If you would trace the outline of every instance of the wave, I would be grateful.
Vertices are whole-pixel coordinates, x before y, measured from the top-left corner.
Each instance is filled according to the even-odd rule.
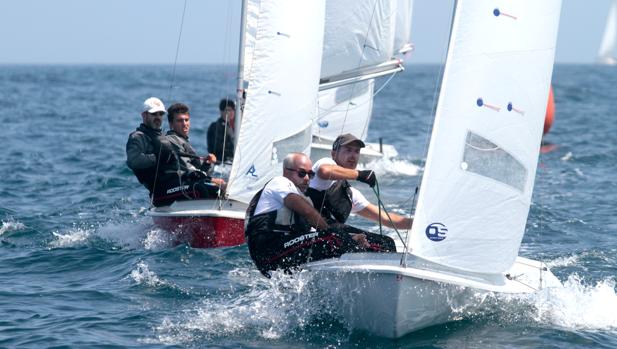
[[[231,294],[206,298],[186,315],[175,319],[167,318],[154,329],[157,334],[157,341],[167,344],[177,344],[215,338],[228,338],[232,336],[244,336],[258,337],[268,340],[278,339],[310,324],[316,316],[322,316],[327,307],[320,306],[321,300],[312,297],[310,273],[300,272],[291,277],[282,273],[274,272],[271,279],[264,278],[254,269],[243,268],[231,270],[228,277],[248,287],[245,294]]]
[[[17,221],[11,220],[4,221],[3,219],[2,224],[0,228],[0,235],[2,235],[6,233],[18,231],[26,229],[26,226],[22,223]]]

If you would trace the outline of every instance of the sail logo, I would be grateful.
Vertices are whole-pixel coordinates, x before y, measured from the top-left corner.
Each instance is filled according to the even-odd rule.
[[[256,169],[254,164],[253,164],[246,173],[245,175],[249,175],[253,177],[258,177],[258,175],[256,173]]]
[[[425,233],[429,240],[437,242],[444,240],[448,231],[447,227],[444,224],[440,223],[432,223],[425,228]]]
[[[318,126],[321,128],[327,128],[329,126],[329,122],[327,120],[323,120],[318,122]]]

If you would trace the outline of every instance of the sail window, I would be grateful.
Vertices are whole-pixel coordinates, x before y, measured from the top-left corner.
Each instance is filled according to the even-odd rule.
[[[524,165],[507,152],[487,139],[469,131],[467,134],[463,157],[463,161],[461,164],[461,169],[481,175],[498,181],[516,189],[522,192],[524,192],[527,175],[527,170]]]
[[[310,146],[312,138],[311,127],[309,123],[309,126],[303,130],[288,137],[274,142],[272,149],[272,162],[282,162],[286,155],[293,152],[302,152]]]

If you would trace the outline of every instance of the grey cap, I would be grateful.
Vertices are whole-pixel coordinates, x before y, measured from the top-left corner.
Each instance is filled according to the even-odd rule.
[[[349,144],[355,143],[358,147],[363,148],[365,147],[365,143],[361,140],[354,136],[354,135],[348,133],[338,136],[334,141],[332,149],[336,150],[342,146],[347,145],[351,145]]]

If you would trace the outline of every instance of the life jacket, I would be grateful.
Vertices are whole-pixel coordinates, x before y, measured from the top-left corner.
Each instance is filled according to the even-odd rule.
[[[351,213],[352,205],[352,196],[351,187],[347,180],[337,180],[327,189],[322,191],[309,187],[306,192],[311,199],[316,210],[320,212],[322,216],[329,224],[336,222],[341,223],[345,223]]]
[[[254,215],[258,203],[264,188],[257,192],[251,200],[247,209],[245,219],[245,235],[249,240],[251,236],[262,233],[273,232],[284,234],[289,233],[310,233],[311,227],[307,220],[302,216],[283,205],[279,210]]]

